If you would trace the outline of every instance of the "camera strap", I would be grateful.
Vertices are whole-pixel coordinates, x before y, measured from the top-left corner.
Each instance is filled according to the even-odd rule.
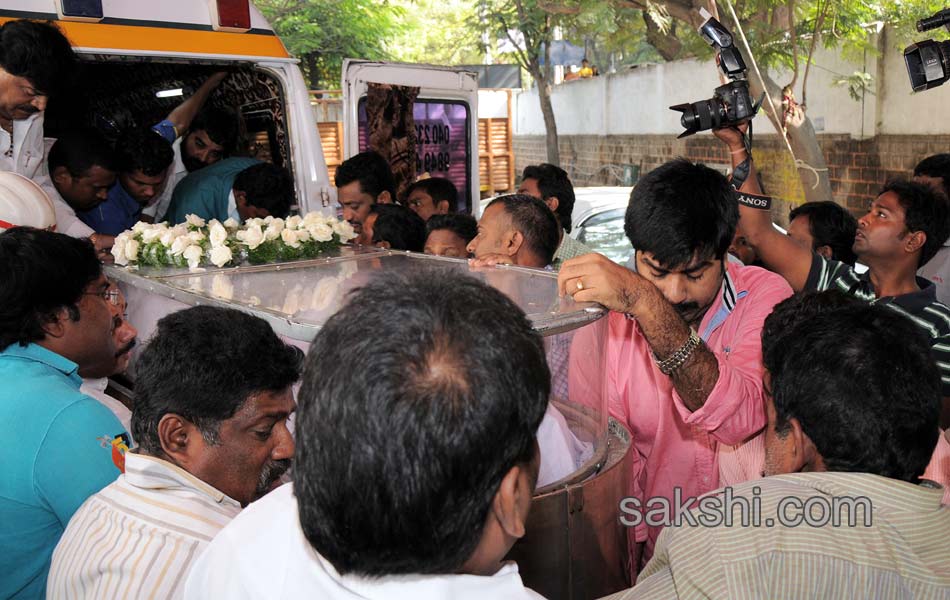
[[[730,181],[733,187],[737,191],[744,184],[750,173],[751,169],[751,154],[749,154],[746,159],[734,168]]]
[[[752,194],[747,192],[734,191],[734,195],[739,203],[754,209],[770,211],[772,202],[772,198],[768,196]]]

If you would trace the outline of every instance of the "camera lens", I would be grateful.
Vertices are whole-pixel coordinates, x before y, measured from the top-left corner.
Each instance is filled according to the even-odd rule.
[[[681,125],[688,130],[699,131],[708,130],[719,124],[719,111],[714,108],[711,100],[704,100],[690,104],[688,110],[684,111],[681,117]]]
[[[950,76],[950,42],[936,42],[932,40],[924,40],[908,47],[904,52],[905,63],[912,87],[915,92],[921,91],[942,85]]]

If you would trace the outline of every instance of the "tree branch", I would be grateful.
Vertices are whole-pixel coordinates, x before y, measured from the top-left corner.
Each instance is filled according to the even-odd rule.
[[[829,0],[825,0],[823,4],[820,5],[819,14],[816,20],[815,28],[808,55],[803,76],[802,87],[802,99],[801,104],[804,108],[807,102],[806,89],[808,75],[818,40],[821,34],[821,28],[825,19],[828,9],[831,3]]]

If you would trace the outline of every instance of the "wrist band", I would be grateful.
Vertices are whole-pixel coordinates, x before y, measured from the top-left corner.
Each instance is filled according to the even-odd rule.
[[[671,375],[676,370],[682,366],[688,359],[696,348],[701,344],[701,340],[694,329],[690,328],[690,338],[669,357],[662,361],[654,354],[655,361],[660,371],[667,375]]]
[[[758,195],[742,192],[735,191],[734,195],[739,204],[755,209],[769,211],[772,203],[772,198],[768,196]]]

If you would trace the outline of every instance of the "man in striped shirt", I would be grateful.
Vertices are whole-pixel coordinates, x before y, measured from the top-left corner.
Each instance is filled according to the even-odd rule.
[[[138,449],[125,454],[125,472],[113,483],[93,496],[74,514],[54,553],[47,586],[47,598],[180,598],[190,565],[217,533],[248,504],[272,489],[289,466],[295,445],[285,423],[295,407],[291,387],[298,378],[303,354],[282,341],[263,320],[232,309],[198,307],[166,315],[137,363],[135,397],[132,426]]]
[[[766,322],[762,343],[767,395],[766,478],[709,494],[691,514],[697,522],[687,520],[662,532],[655,555],[632,590],[614,596],[612,600],[644,598],[946,598],[950,592],[950,508],[941,507],[942,488],[921,478],[937,442],[941,394],[940,374],[929,355],[929,341],[913,323],[882,306],[850,305],[815,314],[810,308],[798,313],[803,301],[797,296],[779,305]]]
[[[761,195],[755,168],[739,128],[725,128],[714,133],[729,145],[734,169],[733,182],[739,191],[741,229],[764,265],[785,277],[795,291],[837,289],[869,302],[883,305],[907,317],[930,337],[932,355],[940,370],[944,397],[941,423],[944,428],[950,426],[950,308],[937,301],[935,284],[917,276],[917,271],[933,257],[950,235],[950,213],[946,200],[927,184],[897,180],[888,184],[871,204],[868,213],[859,219],[853,249],[859,261],[868,267],[867,273],[859,274],[852,266],[825,258],[785,236],[773,227],[769,211],[771,199]]]

